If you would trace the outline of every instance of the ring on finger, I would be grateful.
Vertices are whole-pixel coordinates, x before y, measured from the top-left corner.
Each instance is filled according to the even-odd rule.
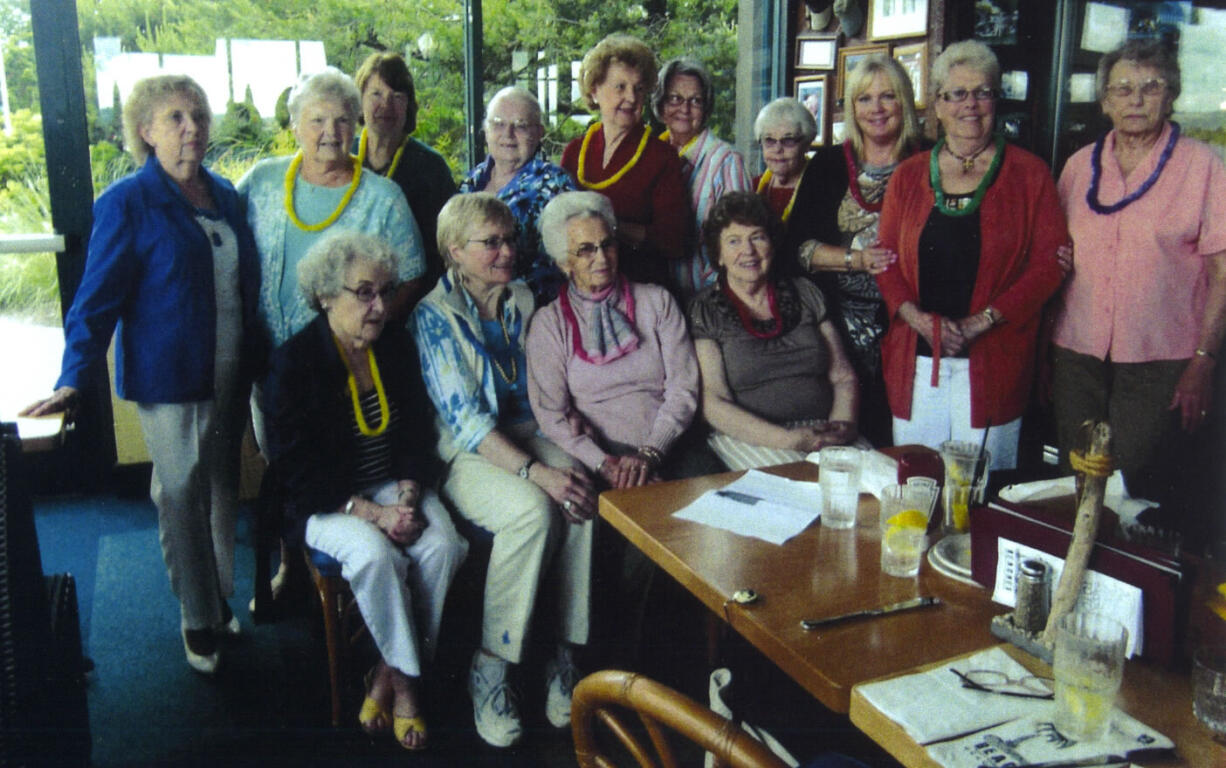
[[[565,511],[568,512],[572,511],[574,504],[572,500],[568,499],[563,502],[562,506]]]

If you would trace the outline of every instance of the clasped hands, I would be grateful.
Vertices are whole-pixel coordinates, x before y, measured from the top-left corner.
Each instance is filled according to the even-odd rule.
[[[421,488],[417,482],[412,480],[401,480],[397,482],[398,495],[395,504],[382,505],[373,501],[363,500],[358,501],[358,505],[369,505],[369,511],[363,516],[379,528],[395,543],[404,546],[410,546],[418,540],[428,525],[428,520],[420,509]]]
[[[854,441],[858,435],[857,425],[850,421],[825,421],[812,426],[804,426],[794,427],[789,430],[796,438],[792,449],[807,452],[817,451],[826,446],[847,445]]]

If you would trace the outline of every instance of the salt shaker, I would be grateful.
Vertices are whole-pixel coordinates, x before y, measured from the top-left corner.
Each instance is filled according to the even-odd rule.
[[[1050,571],[1045,563],[1036,559],[1026,559],[1021,562],[1016,587],[1016,602],[1014,616],[1014,626],[1030,634],[1037,634],[1045,628],[1050,608]]]

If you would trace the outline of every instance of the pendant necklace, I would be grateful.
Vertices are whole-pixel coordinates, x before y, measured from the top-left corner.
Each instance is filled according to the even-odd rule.
[[[946,205],[946,197],[942,187],[939,155],[942,148],[946,146],[943,136],[930,154],[930,181],[935,197],[935,205],[940,212],[948,216],[957,217],[970,215],[978,209],[988,189],[994,181],[1002,164],[1005,147],[1005,139],[997,133],[994,140],[996,150],[989,167],[980,181],[967,205],[959,209],[952,208]],[[982,147],[976,155],[982,152]]]

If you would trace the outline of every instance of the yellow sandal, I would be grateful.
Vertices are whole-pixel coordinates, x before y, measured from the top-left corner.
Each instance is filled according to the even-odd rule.
[[[427,745],[427,729],[425,720],[421,715],[410,717],[393,716],[393,729],[398,744],[406,750],[417,751],[425,749]],[[407,745],[403,739],[412,732],[421,733],[422,739],[420,744],[413,746]]]
[[[370,696],[374,678],[375,669],[373,667],[364,677],[366,694],[358,715],[359,724],[367,734],[374,735],[386,731],[388,721],[391,717],[391,713],[376,700]]]

